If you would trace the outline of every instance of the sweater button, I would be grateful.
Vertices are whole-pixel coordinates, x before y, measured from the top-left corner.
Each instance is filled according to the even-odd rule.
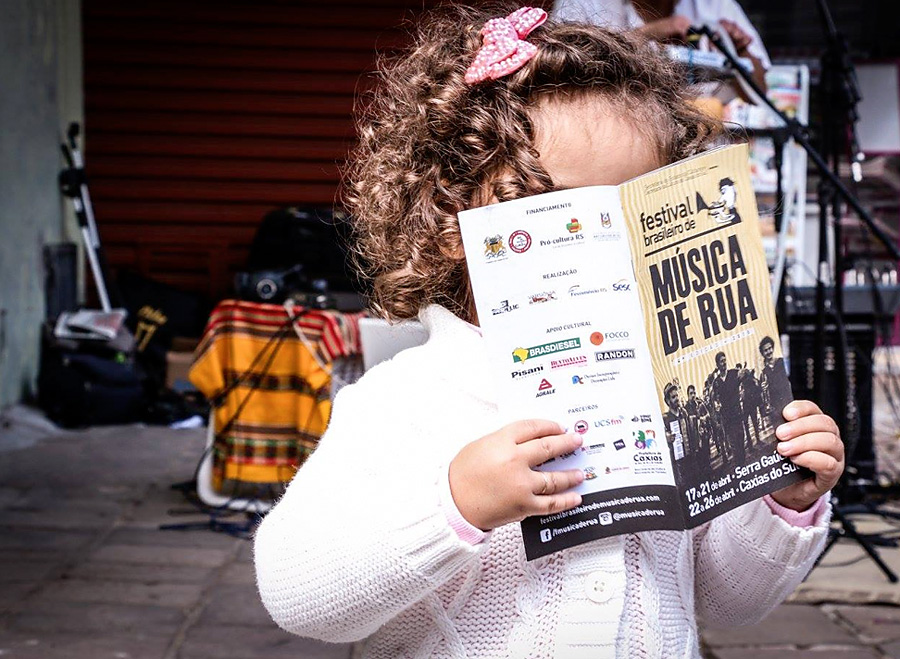
[[[609,576],[603,572],[594,572],[587,576],[585,584],[586,594],[589,599],[596,603],[605,603],[611,599],[613,589],[610,583]]]

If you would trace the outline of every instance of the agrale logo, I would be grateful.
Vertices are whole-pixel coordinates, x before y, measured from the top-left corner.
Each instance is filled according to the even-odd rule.
[[[539,397],[549,395],[555,393],[555,390],[550,382],[546,379],[542,379],[541,383],[539,384],[538,391],[535,397]]]
[[[503,300],[498,307],[492,309],[492,315],[498,315],[516,310],[519,308],[519,304],[510,304],[508,300]]]
[[[532,241],[530,234],[523,230],[516,230],[509,236],[509,245],[513,252],[518,253],[523,253],[531,247]]]
[[[497,234],[493,236],[489,236],[484,239],[484,256],[488,262],[497,261],[505,259],[507,255],[505,246],[501,235]]]

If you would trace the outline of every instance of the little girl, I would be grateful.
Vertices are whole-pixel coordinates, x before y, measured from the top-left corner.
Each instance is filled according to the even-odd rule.
[[[497,12],[458,8],[432,17],[407,55],[386,70],[360,124],[360,144],[350,176],[349,205],[356,222],[358,250],[372,283],[375,308],[390,319],[420,318],[431,334],[425,345],[402,352],[338,393],[329,427],[319,447],[260,526],[255,541],[255,561],[261,598],[278,625],[296,634],[334,642],[366,640],[364,657],[390,659],[405,657],[699,658],[697,622],[743,624],[759,621],[800,583],[824,545],[830,512],[826,494],[843,471],[843,451],[834,422],[810,402],[792,402],[777,433],[780,453],[813,471],[816,477],[741,507],[691,531],[640,533],[595,541],[526,563],[518,520],[567,509],[579,504],[580,471],[538,472],[532,467],[577,448],[581,440],[551,420],[524,420],[501,427],[468,282],[456,215],[459,210],[568,187],[617,184],[703,149],[717,136],[717,127],[687,102],[679,79],[649,44],[592,26],[548,22],[540,9],[506,7]]]

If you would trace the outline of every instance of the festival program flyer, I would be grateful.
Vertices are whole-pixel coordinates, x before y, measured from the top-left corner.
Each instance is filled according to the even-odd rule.
[[[479,321],[487,344],[501,412],[506,419],[548,418],[585,437],[581,449],[540,466],[542,470],[583,469],[582,504],[573,510],[524,520],[522,526],[528,560],[597,538],[649,530],[691,528],[733,508],[805,477],[805,473],[776,453],[774,431],[792,394],[781,353],[745,145],[707,152],[619,185],[563,190],[466,211],[459,218]]]

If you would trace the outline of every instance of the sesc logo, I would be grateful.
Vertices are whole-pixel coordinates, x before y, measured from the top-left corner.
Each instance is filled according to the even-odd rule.
[[[612,291],[631,291],[631,284],[627,279],[622,279],[612,284]]]

